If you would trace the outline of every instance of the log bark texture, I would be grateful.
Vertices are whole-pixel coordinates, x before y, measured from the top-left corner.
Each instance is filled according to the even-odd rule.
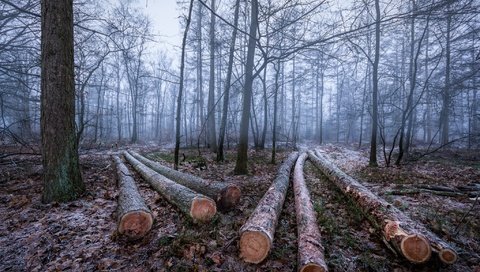
[[[276,177],[272,184],[259,202],[257,206],[244,225],[240,228],[240,257],[250,263],[259,263],[266,258],[271,248],[274,236],[275,230],[282,208],[289,185],[289,179],[291,170],[295,162],[298,157],[298,153],[294,151],[280,167]]]
[[[317,225],[316,216],[311,200],[309,191],[306,185],[303,170],[305,161],[308,156],[305,152],[299,156],[294,169],[293,182],[295,201],[298,241],[298,271],[303,272],[321,272],[328,271],[324,255],[324,248],[321,243],[321,235]]]
[[[119,190],[117,214],[118,222],[117,229],[119,233],[133,239],[137,239],[141,238],[150,231],[153,223],[153,218],[149,209],[146,205],[137,188],[134,180],[127,167],[118,156],[112,156],[116,166],[117,176],[117,183]]]
[[[211,220],[216,213],[216,203],[211,199],[171,180],[161,175],[145,165],[126,152],[123,153],[126,159],[133,167],[149,184],[169,202],[177,207],[183,212],[191,217],[194,222],[207,222]]]
[[[135,158],[155,171],[168,178],[178,183],[215,200],[219,209],[224,210],[230,209],[237,205],[241,196],[241,191],[239,187],[233,184],[217,182],[210,182],[190,174],[177,171],[148,159],[133,151],[128,152]]]
[[[375,228],[382,233],[384,239],[388,242],[400,253],[408,260],[413,263],[424,263],[430,259],[432,250],[438,254],[440,260],[446,264],[451,264],[455,263],[458,257],[455,249],[421,224],[412,220],[402,212],[383,199],[373,193],[353,178],[345,173],[329,161],[317,151],[314,155],[312,151],[308,152],[310,160],[345,194],[358,205]]]

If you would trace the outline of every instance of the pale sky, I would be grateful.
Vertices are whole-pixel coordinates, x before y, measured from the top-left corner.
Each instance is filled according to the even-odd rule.
[[[152,22],[152,27],[154,35],[159,35],[158,39],[159,41],[159,48],[167,50],[170,53],[177,51],[181,44],[181,35],[182,35],[179,25],[179,21],[180,11],[177,6],[176,0],[139,0],[138,5],[139,9],[149,16]]]

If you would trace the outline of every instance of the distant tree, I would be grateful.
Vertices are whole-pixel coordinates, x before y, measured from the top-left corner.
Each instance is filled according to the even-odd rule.
[[[210,29],[209,33],[210,45],[210,61],[209,82],[208,105],[207,122],[207,126],[208,142],[211,152],[217,152],[216,128],[215,115],[215,46],[216,41],[215,32],[215,21],[216,15],[214,14],[215,10],[215,0],[211,0],[211,5],[212,13],[211,11]]]
[[[181,123],[181,116],[182,100],[184,84],[184,79],[185,57],[185,50],[187,39],[188,31],[190,26],[192,10],[193,8],[193,4],[194,0],[191,0],[188,11],[184,33],[182,41],[182,48],[180,66],[180,82],[178,94],[177,98],[176,121],[175,139],[174,160],[174,168],[178,170],[179,158],[179,153],[181,137],[180,127]]]
[[[375,10],[376,14],[375,21],[375,53],[373,65],[372,82],[373,86],[372,93],[372,129],[371,134],[370,153],[369,166],[377,166],[377,143],[378,121],[378,72],[380,49],[380,19],[381,21],[380,12],[380,7],[379,0],[375,0]]]
[[[240,0],[236,0],[235,5],[233,30],[232,34],[229,54],[227,71],[225,83],[224,97],[222,115],[221,126],[220,124],[219,140],[217,156],[217,161],[224,161],[224,144],[225,134],[227,123],[228,110],[231,82],[235,49],[235,45],[237,34],[237,29],[239,17]]]
[[[253,74],[256,39],[256,36],[258,24],[258,0],[252,0],[251,9],[251,16],[247,54],[247,61],[245,65],[245,80],[243,96],[242,117],[241,115],[240,133],[239,142],[237,150],[237,156],[236,165],[234,170],[235,174],[248,174],[248,138],[250,114],[253,89]]]
[[[42,73],[41,88],[41,119],[42,153],[44,172],[43,176],[44,186],[42,201],[46,202],[57,201],[68,201],[78,198],[85,190],[79,166],[78,145],[75,130],[75,94],[74,71],[73,22],[73,0],[43,0],[42,5],[42,27],[41,44],[42,51],[41,58]]]

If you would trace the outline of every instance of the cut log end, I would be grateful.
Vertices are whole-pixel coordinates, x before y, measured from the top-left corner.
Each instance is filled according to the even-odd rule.
[[[151,214],[147,212],[143,211],[132,211],[123,215],[120,220],[118,227],[118,232],[132,239],[138,239],[142,237],[149,232],[151,228],[153,223],[153,219]]]
[[[271,242],[267,235],[260,231],[246,231],[241,234],[240,243],[240,257],[244,259],[244,261],[257,264],[261,262],[265,259],[269,252],[271,247]]]
[[[401,244],[401,249],[402,253],[407,259],[413,263],[423,263],[429,260],[431,256],[431,248],[429,243],[426,238],[421,235],[417,234],[409,235],[402,239]]]
[[[313,263],[309,263],[300,268],[299,272],[323,272],[328,271],[325,268],[317,264]]]
[[[200,197],[195,197],[192,202],[190,212],[191,217],[197,222],[207,222],[209,221],[215,216],[216,212],[216,205],[214,201],[208,198]]]
[[[445,264],[452,264],[456,262],[458,258],[458,257],[457,253],[453,250],[448,248],[444,248],[446,249],[442,249],[439,253],[439,257],[441,261]]]
[[[241,191],[239,187],[235,185],[228,185],[222,192],[220,198],[217,203],[220,209],[229,209],[235,207],[238,203],[240,199],[241,195]]]

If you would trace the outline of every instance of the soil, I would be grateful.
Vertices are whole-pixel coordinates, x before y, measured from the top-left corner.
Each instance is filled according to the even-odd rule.
[[[278,153],[277,165],[270,164],[270,150],[248,152],[250,175],[234,176],[235,151],[227,151],[225,163],[215,163],[215,155],[205,150],[183,150],[185,157],[179,169],[215,182],[232,182],[241,186],[243,195],[239,206],[229,212],[219,212],[211,223],[195,224],[145,183],[138,174],[134,174],[138,187],[154,217],[153,229],[140,240],[130,242],[116,233],[116,204],[117,191],[114,165],[109,157],[118,151],[109,148],[102,150],[87,150],[81,156],[82,172],[88,190],[82,198],[68,203],[41,204],[42,181],[41,176],[41,157],[33,155],[13,155],[0,162],[0,271],[293,271],[297,269],[296,262],[297,253],[295,211],[293,193],[289,190],[276,230],[273,248],[266,260],[257,265],[244,263],[238,256],[239,230],[272,182],[281,160],[288,155],[288,150]],[[305,166],[306,181],[310,189],[325,250],[326,261],[331,271],[480,271],[480,258],[476,252],[480,252],[480,204],[467,197],[446,197],[425,193],[397,196],[386,193],[400,185],[406,187],[418,184],[457,186],[480,180],[480,159],[467,153],[449,151],[435,154],[399,168],[381,166],[375,169],[367,167],[367,154],[349,147],[328,145],[320,147],[340,168],[359,179],[369,188],[460,249],[460,259],[455,265],[446,267],[432,261],[422,266],[413,266],[389,250],[355,205],[344,196],[308,161]],[[129,146],[168,166],[172,166],[172,150],[155,147]]]

